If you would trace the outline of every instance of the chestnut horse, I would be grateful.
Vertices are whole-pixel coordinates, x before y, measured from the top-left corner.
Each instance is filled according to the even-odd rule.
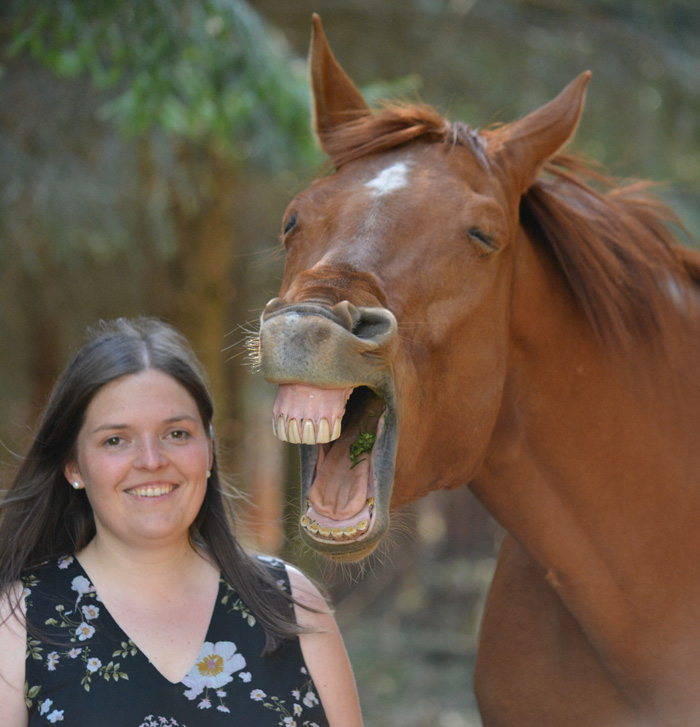
[[[335,169],[294,198],[283,220],[286,266],[280,294],[265,307],[260,328],[261,366],[266,379],[280,385],[274,409],[276,436],[302,445],[302,537],[314,549],[340,561],[363,558],[387,532],[389,512],[434,490],[468,485],[507,531],[484,613],[474,682],[479,706],[486,727],[626,727],[700,724],[700,257],[676,244],[673,215],[641,185],[616,186],[561,150],[577,127],[590,74],[581,74],[551,102],[514,123],[479,131],[444,119],[427,106],[388,105],[374,113],[336,61],[315,16],[310,59],[315,130]]]

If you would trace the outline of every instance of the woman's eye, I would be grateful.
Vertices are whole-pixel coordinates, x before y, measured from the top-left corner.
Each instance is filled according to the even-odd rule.
[[[190,437],[190,433],[185,430],[174,430],[170,433],[170,437],[177,440],[182,440],[186,439]]]
[[[111,447],[119,445],[122,441],[122,438],[118,436],[112,436],[105,440],[104,444]]]

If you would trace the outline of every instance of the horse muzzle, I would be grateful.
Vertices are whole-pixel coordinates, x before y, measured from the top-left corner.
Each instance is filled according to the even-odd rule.
[[[339,560],[358,560],[370,553],[387,530],[397,444],[397,416],[392,361],[397,339],[397,322],[391,311],[377,307],[357,307],[345,300],[331,307],[312,301],[290,304],[277,297],[269,302],[262,316],[259,341],[260,365],[266,380],[280,385],[273,412],[273,430],[279,439],[301,445],[301,506],[300,527],[302,537],[309,546],[327,556]]]

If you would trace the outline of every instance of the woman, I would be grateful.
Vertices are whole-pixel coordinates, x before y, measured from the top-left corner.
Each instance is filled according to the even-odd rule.
[[[278,561],[247,556],[231,532],[218,473],[212,430],[212,404],[199,363],[185,340],[167,324],[148,318],[102,324],[78,353],[57,384],[31,448],[3,502],[0,526],[0,710],[4,727],[53,724],[125,727],[235,725],[321,725],[360,727],[361,718],[353,676],[336,623],[321,595],[302,574]]]

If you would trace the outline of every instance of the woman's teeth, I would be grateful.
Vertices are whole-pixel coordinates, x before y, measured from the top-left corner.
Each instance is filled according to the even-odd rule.
[[[174,485],[147,485],[129,489],[127,492],[141,497],[158,497],[169,493],[174,489]]]

